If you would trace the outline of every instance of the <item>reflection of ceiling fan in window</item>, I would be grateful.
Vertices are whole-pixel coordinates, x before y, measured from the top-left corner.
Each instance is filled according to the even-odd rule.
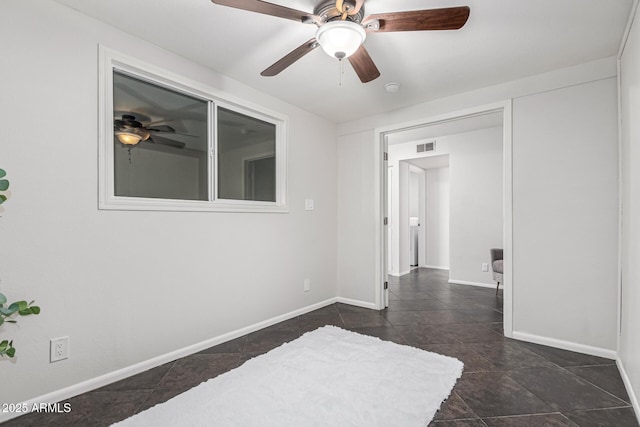
[[[129,146],[136,145],[142,141],[179,148],[184,148],[186,143],[166,137],[176,133],[175,129],[168,125],[159,125],[144,127],[140,120],[136,120],[136,116],[132,114],[122,114],[121,119],[114,119],[114,134],[121,143]]]
[[[259,0],[211,0],[216,4],[296,21],[306,24],[312,24],[318,27],[315,37],[295,49],[262,72],[261,76],[275,76],[320,45],[326,53],[341,60],[347,58],[363,84],[379,77],[380,73],[363,44],[368,33],[437,30],[456,30],[464,26],[469,16],[470,10],[467,6],[412,11],[392,12],[364,16],[364,0],[319,0],[312,14]]]

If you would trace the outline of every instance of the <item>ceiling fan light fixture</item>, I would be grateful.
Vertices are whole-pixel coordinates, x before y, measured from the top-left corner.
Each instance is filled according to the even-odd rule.
[[[117,138],[122,144],[127,145],[135,145],[139,143],[142,139],[142,137],[141,136],[134,133],[127,132],[123,131],[119,131],[115,133]]]
[[[325,52],[330,56],[335,57],[339,59],[343,59],[348,57],[355,53],[366,39],[366,33],[363,27],[358,23],[350,21],[335,20],[327,23],[319,27],[316,34],[316,39]]]

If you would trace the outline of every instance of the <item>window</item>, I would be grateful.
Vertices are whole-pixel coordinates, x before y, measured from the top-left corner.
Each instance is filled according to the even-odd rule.
[[[168,73],[101,47],[101,68],[100,199],[100,209],[161,210],[181,210],[286,212],[286,117],[240,102],[203,85]]]
[[[250,200],[276,202],[275,160],[276,140],[276,128],[274,124],[250,117],[229,109],[219,107],[217,116],[218,142],[218,197],[222,199]]]

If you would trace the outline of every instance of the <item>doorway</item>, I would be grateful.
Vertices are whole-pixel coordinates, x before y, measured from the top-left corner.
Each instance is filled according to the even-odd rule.
[[[389,243],[394,227],[394,213],[388,210],[389,198],[398,189],[387,190],[388,179],[399,179],[397,170],[390,171],[388,162],[385,158],[389,152],[389,146],[402,140],[409,141],[419,141],[434,137],[428,133],[445,134],[455,128],[459,134],[468,131],[484,120],[491,120],[491,117],[499,117],[501,126],[499,130],[502,142],[501,175],[502,246],[504,250],[505,275],[504,280],[504,336],[512,337],[513,323],[511,252],[512,199],[511,194],[512,181],[511,162],[511,103],[507,101],[486,106],[420,120],[415,122],[376,130],[376,139],[380,153],[380,161],[378,169],[380,198],[380,244],[375,251],[380,256],[378,274],[380,278],[380,286],[376,299],[377,306],[384,309],[388,304],[388,292],[383,285],[387,280],[388,273],[393,266],[394,261],[389,261],[389,254],[393,255],[393,260],[397,259],[397,254]],[[485,250],[488,255],[489,247]]]

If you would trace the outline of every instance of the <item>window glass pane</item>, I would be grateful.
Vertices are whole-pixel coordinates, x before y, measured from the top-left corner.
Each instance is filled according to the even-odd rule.
[[[223,199],[264,201],[276,202],[276,128],[275,124],[260,120],[222,107],[218,107],[218,198]]]
[[[159,85],[153,84],[119,72],[114,72],[113,78],[114,132],[114,180],[116,196],[193,200],[208,200],[207,112],[209,107],[207,102]]]

